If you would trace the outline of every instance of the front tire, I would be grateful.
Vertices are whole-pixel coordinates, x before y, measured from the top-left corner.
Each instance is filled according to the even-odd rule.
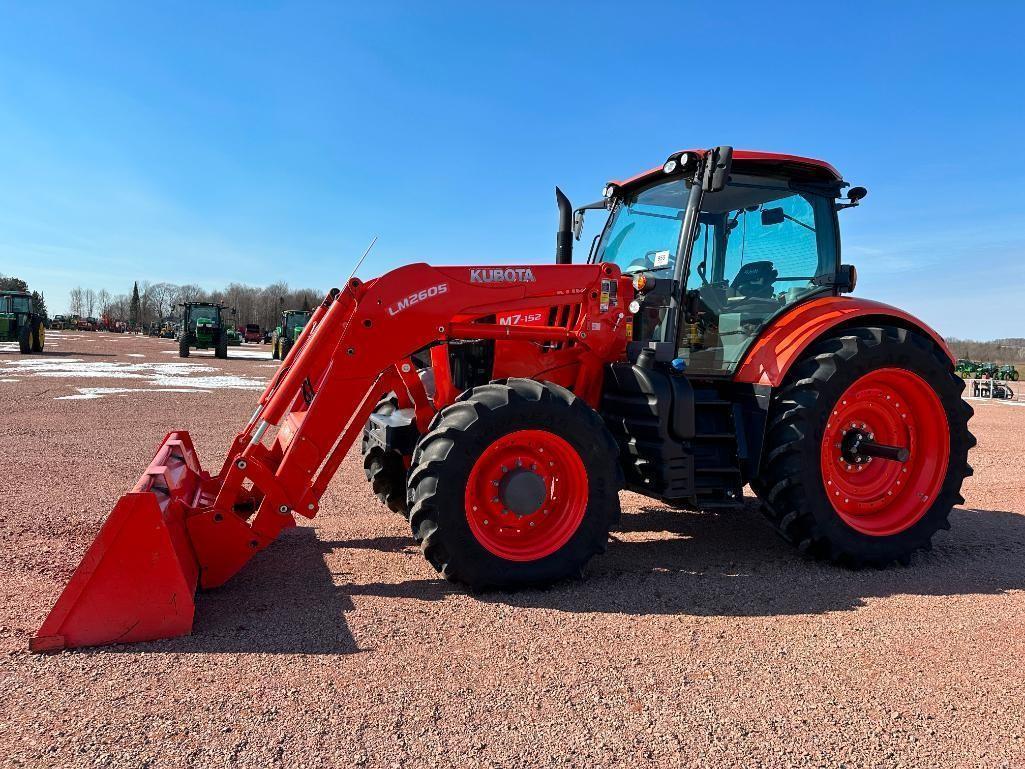
[[[42,320],[37,320],[35,326],[35,332],[32,339],[32,353],[42,353],[45,345],[45,329]]]
[[[32,329],[29,323],[20,327],[19,332],[19,350],[21,354],[29,354],[32,352],[33,340]]]
[[[527,379],[511,379],[474,388],[441,412],[415,450],[409,474],[408,493],[411,526],[426,558],[447,579],[464,582],[475,589],[541,586],[569,577],[578,577],[591,557],[606,550],[609,531],[620,515],[618,492],[623,483],[617,459],[618,448],[598,413],[563,387]]]
[[[975,440],[967,428],[973,410],[961,397],[965,382],[955,374],[949,360],[929,337],[903,328],[885,326],[848,329],[811,347],[773,396],[765,442],[761,477],[752,486],[763,502],[765,513],[782,536],[808,555],[850,565],[884,566],[894,561],[908,563],[913,552],[929,548],[935,531],[949,528],[948,515],[954,504],[965,502],[959,493],[963,479],[972,474],[966,457]],[[851,450],[853,438],[909,449],[904,463]]]
[[[218,334],[215,349],[215,357],[221,359],[225,359],[228,357],[227,350],[227,335],[226,331],[222,329]]]
[[[380,445],[372,444],[369,435],[369,424],[364,430],[361,445],[365,475],[379,501],[390,509],[406,518],[408,514],[406,487],[406,469],[403,457],[398,451],[381,449]],[[391,415],[398,407],[397,399],[393,394],[382,399],[374,409],[375,414]]]
[[[179,356],[182,358],[188,358],[190,354],[189,336],[183,333],[179,339]]]

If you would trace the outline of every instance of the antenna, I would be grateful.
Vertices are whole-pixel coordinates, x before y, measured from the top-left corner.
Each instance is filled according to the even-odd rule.
[[[375,235],[370,243],[346,280],[346,283],[353,277],[375,244],[379,236]]]

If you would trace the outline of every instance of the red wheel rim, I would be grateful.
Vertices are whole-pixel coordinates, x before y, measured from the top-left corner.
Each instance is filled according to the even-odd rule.
[[[943,484],[949,459],[949,429],[945,412],[937,394],[921,377],[905,369],[883,368],[862,376],[847,389],[834,406],[824,432],[821,449],[821,469],[825,490],[834,509],[844,522],[859,532],[874,536],[890,536],[910,528],[922,517],[933,503]],[[909,454],[906,462],[857,455],[857,462],[845,450],[852,432],[859,432],[877,443],[906,448]]]
[[[465,493],[465,507],[468,524],[478,542],[491,553],[506,560],[523,562],[541,559],[557,551],[569,541],[583,520],[588,500],[588,480],[584,464],[577,451],[561,437],[543,430],[519,430],[501,437],[485,449],[470,472]],[[528,504],[513,496],[513,484],[537,493]],[[533,499],[541,500],[533,511]]]

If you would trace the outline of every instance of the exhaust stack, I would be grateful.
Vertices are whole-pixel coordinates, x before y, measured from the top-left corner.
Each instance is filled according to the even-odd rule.
[[[556,186],[555,190],[559,213],[559,228],[557,233],[556,256],[556,264],[572,264],[573,241],[572,222],[572,206],[567,196]]]

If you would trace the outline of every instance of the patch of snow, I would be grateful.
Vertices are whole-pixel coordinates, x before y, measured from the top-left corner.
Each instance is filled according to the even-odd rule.
[[[269,361],[272,359],[270,350],[248,349],[241,347],[228,347],[228,359],[260,360]],[[194,349],[190,351],[190,357],[194,357],[215,358],[213,349],[201,350]],[[178,349],[160,351],[164,354],[169,355],[178,355]]]
[[[127,394],[136,393],[170,392],[181,393],[198,393],[211,394],[212,390],[204,389],[182,388],[108,388],[98,387],[96,388],[76,388],[79,394],[73,395],[56,397],[55,400],[85,400],[98,399],[110,395],[118,395],[124,398]]]
[[[129,353],[125,355],[128,357],[143,358],[147,357],[143,354],[137,353]]]
[[[137,362],[85,361],[81,359],[23,358],[16,360],[0,361],[6,368],[0,368],[1,373],[54,378],[89,379],[126,379],[139,380],[158,388],[263,390],[266,383],[263,379],[233,375],[221,375],[218,368],[198,363],[184,362]]]

